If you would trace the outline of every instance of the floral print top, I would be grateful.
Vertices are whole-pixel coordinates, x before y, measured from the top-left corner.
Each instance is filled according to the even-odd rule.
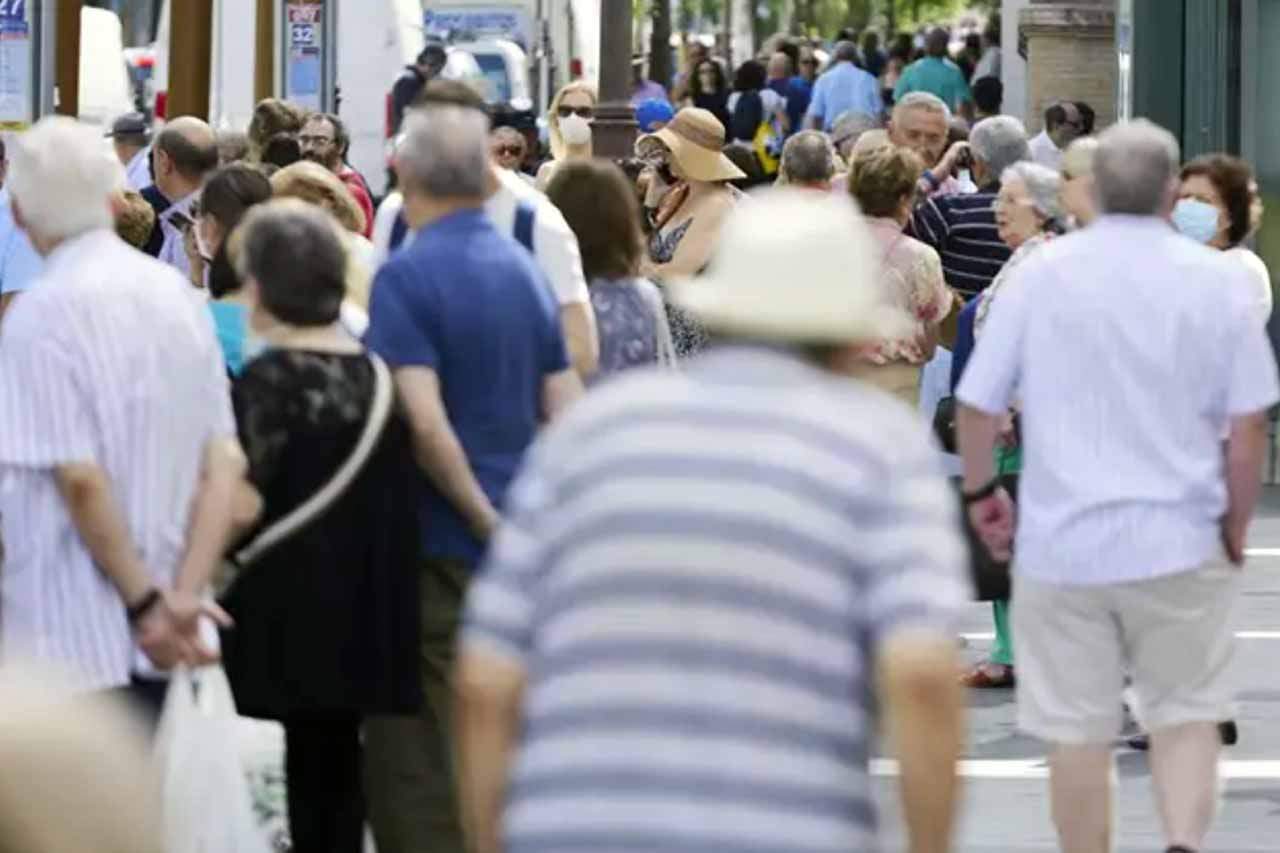
[[[913,335],[896,339],[885,339],[865,349],[862,357],[874,364],[906,363],[913,365],[924,365],[931,355],[925,341],[930,327],[940,324],[951,311],[953,296],[945,281],[939,256],[934,249],[920,241],[905,235],[900,223],[888,218],[870,218],[868,222],[875,244],[880,249],[881,275],[891,304],[915,319],[915,331]]]
[[[594,279],[590,286],[591,300],[597,323],[600,345],[599,369],[592,382],[629,368],[659,365],[674,367],[676,355],[661,293],[653,283],[643,278],[610,280]]]

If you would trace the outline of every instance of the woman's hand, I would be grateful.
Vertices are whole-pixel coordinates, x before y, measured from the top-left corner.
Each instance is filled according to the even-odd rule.
[[[190,282],[195,288],[203,289],[205,285],[205,277],[206,263],[199,251],[195,234],[195,226],[191,225],[184,229],[184,250],[188,260],[190,272]]]

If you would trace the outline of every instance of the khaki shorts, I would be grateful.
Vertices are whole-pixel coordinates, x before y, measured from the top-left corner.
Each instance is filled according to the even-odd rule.
[[[1203,568],[1146,581],[1102,586],[1069,586],[1041,583],[1015,574],[1012,614],[1017,663],[1018,722],[1021,730],[1055,744],[1105,743],[1119,736],[1123,722],[1122,694],[1127,676],[1131,679],[1139,721],[1148,732],[1191,722],[1217,722],[1231,718],[1233,690],[1226,676],[1234,644],[1230,618],[1239,593],[1240,571],[1224,563],[1216,563]]]

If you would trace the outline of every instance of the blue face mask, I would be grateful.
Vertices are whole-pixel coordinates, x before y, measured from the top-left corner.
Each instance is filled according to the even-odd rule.
[[[1202,244],[1209,244],[1219,232],[1219,211],[1215,206],[1195,199],[1188,199],[1179,200],[1173,212],[1172,220],[1175,227],[1182,234]]]

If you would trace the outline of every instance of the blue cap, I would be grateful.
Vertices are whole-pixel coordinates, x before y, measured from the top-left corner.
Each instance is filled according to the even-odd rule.
[[[664,124],[671,121],[675,115],[674,110],[670,103],[663,99],[654,98],[643,101],[635,109],[637,123],[642,133],[651,133],[658,129],[655,125],[660,123]]]

